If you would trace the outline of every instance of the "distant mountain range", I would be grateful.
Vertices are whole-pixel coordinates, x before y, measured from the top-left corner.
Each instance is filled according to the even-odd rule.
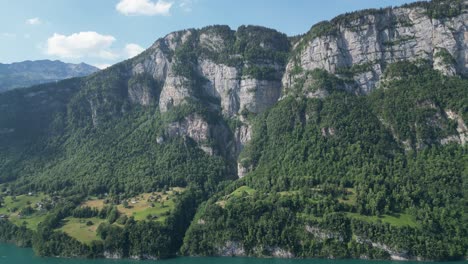
[[[27,87],[38,84],[53,82],[69,78],[86,76],[99,70],[98,68],[84,63],[76,64],[66,63],[57,60],[53,61],[49,60],[39,60],[37,61],[27,61],[8,64],[4,64],[0,63],[0,92],[2,92],[16,88]]]

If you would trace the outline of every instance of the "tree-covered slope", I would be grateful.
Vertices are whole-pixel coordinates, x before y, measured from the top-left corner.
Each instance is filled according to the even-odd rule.
[[[156,258],[172,256],[180,249],[183,236],[200,202],[219,190],[221,182],[236,179],[236,166],[234,132],[230,128],[231,121],[223,115],[219,99],[198,87],[209,82],[198,67],[198,59],[215,53],[204,49],[203,34],[212,32],[222,35],[226,27],[216,26],[200,30],[190,30],[172,34],[156,42],[154,46],[136,58],[118,64],[91,76],[6,92],[0,95],[0,105],[5,114],[0,117],[0,187],[2,192],[0,201],[16,199],[17,195],[32,193],[47,193],[55,201],[44,210],[36,204],[27,205],[23,208],[6,208],[7,216],[19,223],[22,217],[35,228],[34,236],[29,238],[19,234],[21,230],[5,223],[1,232],[3,239],[16,241],[21,244],[32,245],[39,255],[89,256],[100,257],[106,256]],[[278,60],[284,62],[289,43],[285,35],[263,27],[243,26],[237,32],[226,29],[227,50],[216,52],[225,59],[232,53],[240,53],[233,61],[233,68],[241,76],[244,64],[276,62],[275,48],[281,53]],[[114,225],[117,218],[124,219],[124,210],[112,209],[144,193],[164,192],[169,188],[184,188],[184,193],[176,197],[173,208],[155,214],[144,220],[134,220],[133,216]],[[76,217],[86,222],[96,218],[108,224],[96,231],[96,240],[89,244],[81,244],[69,233],[63,232],[69,217]],[[162,107],[162,103],[183,88],[191,90],[181,103]],[[83,204],[97,198],[106,199],[107,208],[89,208]],[[154,56],[165,56],[167,65],[148,65]],[[155,235],[140,241],[141,232],[154,232]],[[158,70],[163,70],[163,76],[157,76]],[[271,43],[262,48],[261,43]],[[155,207],[152,201],[148,207]],[[160,201],[163,209],[165,201]],[[265,55],[259,54],[264,49]],[[172,85],[171,80],[178,80]]]
[[[458,77],[448,78],[424,65],[419,66],[409,63],[399,63],[388,68],[386,86],[364,98],[336,89],[345,84],[332,75],[317,71],[311,73],[329,95],[323,99],[298,97],[294,94],[286,97],[264,114],[255,118],[254,136],[240,158],[245,167],[253,167],[252,173],[234,183],[202,205],[186,236],[182,252],[186,254],[320,257],[386,257],[401,258],[420,257],[424,259],[459,259],[467,254],[466,191],[463,187],[467,180],[467,149],[457,144],[439,145],[441,138],[457,134],[456,127],[449,118],[443,115],[443,109],[452,109],[456,112],[466,113],[467,81]],[[423,150],[415,151],[407,147],[402,137],[403,132],[425,145]]]
[[[177,255],[236,255],[290,257],[319,257],[460,259],[467,255],[467,155],[466,151],[468,99],[465,58],[468,50],[462,39],[466,32],[464,7],[457,1],[434,1],[395,8],[355,12],[315,26],[305,35],[292,38],[274,30],[256,26],[241,26],[235,31],[226,26],[213,26],[170,33],[136,57],[89,76],[2,93],[0,101],[0,240],[33,247],[37,254],[46,256],[159,258]],[[404,32],[414,34],[414,39],[403,36]]]

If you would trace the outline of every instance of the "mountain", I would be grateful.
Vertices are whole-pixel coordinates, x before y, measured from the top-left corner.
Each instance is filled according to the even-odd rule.
[[[0,64],[0,92],[2,92],[16,88],[27,87],[39,84],[59,81],[65,79],[76,77],[81,77],[89,75],[99,70],[98,68],[84,63],[76,64],[66,63],[56,60],[57,61],[43,60],[36,61],[27,61],[9,64]]]
[[[304,257],[444,260],[456,260],[468,257],[468,182],[466,141],[468,137],[467,7],[465,2],[435,0],[391,8],[353,12],[315,25],[305,35],[290,37],[275,30],[257,26],[241,26],[235,31],[226,26],[213,26],[170,33],[139,55],[90,76],[10,91],[0,95],[0,189],[3,193],[1,213],[10,220],[0,222],[0,239],[32,247],[38,255],[149,259],[185,255]]]

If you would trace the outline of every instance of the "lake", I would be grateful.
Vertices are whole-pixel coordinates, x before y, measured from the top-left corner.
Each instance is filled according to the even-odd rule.
[[[0,243],[0,264],[135,264],[140,263],[144,264],[148,263],[169,264],[246,264],[402,264],[421,264],[424,262],[404,262],[382,261],[348,260],[332,260],[310,259],[305,260],[275,259],[240,258],[230,258],[226,257],[222,258],[217,257],[209,258],[204,257],[198,258],[194,258],[184,257],[158,261],[115,260],[110,260],[100,259],[96,260],[80,259],[46,258],[36,257],[31,249],[27,248],[19,248],[13,245]],[[451,264],[467,264],[468,262],[447,262]],[[430,262],[430,264],[437,264],[437,262]]]

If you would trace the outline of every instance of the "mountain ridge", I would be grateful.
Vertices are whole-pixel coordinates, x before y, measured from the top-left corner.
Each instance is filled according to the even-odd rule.
[[[7,64],[0,63],[0,72],[1,76],[0,81],[0,92],[2,92],[17,88],[22,88],[34,85],[50,82],[54,82],[69,78],[86,76],[99,70],[98,68],[84,63],[77,64],[65,63],[58,60],[53,61],[49,60],[35,60],[37,61],[26,60],[26,61]]]

